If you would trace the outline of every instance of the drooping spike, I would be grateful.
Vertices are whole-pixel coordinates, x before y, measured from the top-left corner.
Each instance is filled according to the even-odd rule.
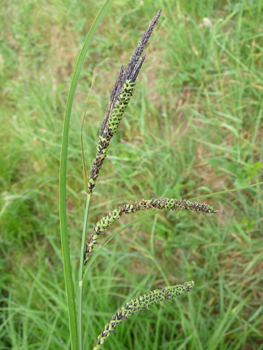
[[[182,210],[203,212],[208,214],[213,213],[217,213],[212,206],[207,205],[182,199],[179,200],[170,198],[155,198],[148,200],[143,200],[130,204],[126,204],[122,207],[111,212],[100,220],[95,226],[94,230],[89,239],[89,241],[86,245],[86,248],[84,256],[84,267],[87,263],[88,257],[97,242],[99,235],[108,228],[124,214],[129,214],[137,212],[143,210],[153,209],[178,211]]]
[[[183,295],[187,293],[193,289],[195,284],[194,281],[186,282],[182,285],[178,285],[166,287],[165,288],[151,291],[127,303],[120,309],[115,312],[98,337],[97,345],[94,345],[93,350],[100,350],[103,343],[105,343],[111,333],[114,332],[118,325],[120,325],[123,321],[131,316],[136,314],[142,310],[149,307],[151,305],[159,303],[159,302],[172,300]]]

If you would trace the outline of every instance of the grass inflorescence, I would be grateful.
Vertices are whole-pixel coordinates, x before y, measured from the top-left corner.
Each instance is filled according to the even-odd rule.
[[[144,49],[161,14],[161,9],[158,12],[143,35],[140,41],[131,57],[126,69],[124,70],[122,64],[117,77],[114,86],[112,90],[103,122],[100,131],[97,149],[97,154],[94,160],[93,159],[91,174],[88,184],[89,191],[92,193],[102,165],[106,156],[108,147],[111,139],[115,133],[119,125],[124,112],[128,105],[135,88],[135,82],[145,59],[146,55],[140,57]]]
[[[262,350],[263,325],[262,302],[263,285],[262,264],[262,167],[263,162],[262,135],[263,64],[262,1],[216,2],[208,0],[192,1],[154,1],[133,2],[125,0],[112,2],[93,39],[78,85],[71,118],[67,183],[67,208],[70,250],[74,286],[78,285],[77,275],[80,253],[80,229],[83,219],[83,186],[79,132],[87,93],[95,68],[98,73],[90,98],[83,134],[86,161],[90,166],[95,155],[103,115],[121,63],[127,62],[141,35],[160,7],[162,15],[147,47],[147,54],[131,101],[109,151],[92,199],[88,232],[92,232],[96,223],[112,209],[141,198],[165,197],[170,198],[185,198],[216,205],[219,215],[191,215],[187,212],[154,211],[122,218],[113,228],[114,240],[99,251],[101,258],[94,261],[86,277],[90,283],[83,289],[83,338],[85,347],[90,349],[115,310],[127,301],[150,290],[195,279],[196,288],[178,302],[163,303],[123,323],[114,336],[108,338],[106,349],[118,349],[173,350],[177,348],[216,350]],[[71,78],[79,49],[102,3],[94,0],[30,2],[22,0],[16,2],[4,1],[0,9],[2,28],[0,47],[0,98],[1,102],[0,155],[0,207],[1,242],[0,246],[1,346],[7,348],[50,350],[55,349],[69,349],[68,317],[62,268],[61,244],[58,229],[58,171],[63,115]],[[100,236],[102,246],[109,238]],[[207,199],[197,198],[209,194]]]
[[[100,131],[96,157],[93,162],[91,176],[88,184],[89,192],[85,215],[84,225],[86,228],[87,214],[89,210],[90,197],[95,187],[95,182],[98,178],[100,169],[106,156],[108,147],[112,138],[116,132],[118,128],[125,110],[135,89],[135,81],[145,59],[145,55],[141,57],[144,48],[147,43],[161,13],[160,9],[147,29],[133,54],[125,72],[122,65],[113,88],[111,94],[104,119]],[[208,205],[190,201],[164,198],[152,198],[154,199],[137,201],[132,204],[127,204],[117,210],[111,212],[100,220],[95,226],[94,231],[91,235],[87,244],[84,256],[84,266],[87,264],[89,255],[97,242],[99,234],[109,227],[124,214],[128,214],[135,213],[142,210],[152,209],[169,210],[177,211],[181,210],[194,211],[209,213],[216,213],[213,207]],[[188,292],[193,288],[195,282],[188,282],[183,285],[179,285],[165,288],[161,290],[152,291],[127,303],[119,310],[115,313],[98,338],[98,344],[94,346],[93,350],[100,350],[102,344],[106,341],[108,337],[123,320],[149,306],[165,300],[170,300]],[[82,306],[83,284],[82,276],[83,274],[83,269],[81,264],[80,268],[79,297],[79,327],[82,327]],[[82,334],[80,334],[79,341],[82,345]],[[84,175],[84,183],[86,178]],[[85,229],[82,233],[85,234]]]
[[[209,205],[205,204],[201,204],[197,202],[193,202],[186,200],[182,200],[163,198],[155,198],[150,200],[144,200],[136,202],[132,204],[127,204],[118,209],[111,212],[101,219],[95,226],[94,230],[89,239],[89,241],[86,245],[86,248],[84,258],[84,265],[88,264],[87,263],[89,254],[94,249],[94,245],[97,244],[98,237],[101,233],[114,224],[114,222],[121,218],[122,214],[130,214],[135,213],[142,210],[152,209],[167,210],[178,211],[182,210],[202,212],[210,214],[211,213],[217,213],[214,208]]]
[[[88,182],[88,187],[91,194],[95,186],[95,183],[99,175],[99,172],[107,153],[107,149],[110,143],[110,141],[117,129],[121,120],[123,114],[132,96],[135,86],[135,85],[131,80],[127,80],[124,84],[121,90],[115,105],[114,106],[107,122],[103,121],[102,128],[100,133],[99,140],[97,148],[97,153],[96,157],[93,161],[91,173],[91,176]]]
[[[135,89],[135,81],[138,75],[140,69],[145,59],[145,55],[140,57],[143,50],[161,13],[160,9],[143,36],[132,56],[125,72],[122,65],[113,88],[111,94],[104,119],[101,127],[97,149],[97,155],[93,162],[91,177],[88,183],[89,191],[88,198],[88,204],[95,186],[95,182],[98,178],[100,169],[106,156],[108,147],[113,136],[116,132],[126,108]],[[154,199],[137,201],[132,204],[127,204],[118,209],[111,212],[100,220],[95,226],[94,230],[89,239],[84,255],[84,266],[87,264],[89,255],[97,243],[99,235],[108,228],[124,214],[129,214],[148,209],[171,210],[176,211],[183,210],[209,213],[217,213],[214,208],[208,205],[181,199],[153,198]],[[190,291],[194,287],[194,282],[189,282],[184,284],[153,291],[131,301],[115,313],[98,338],[98,344],[94,346],[94,350],[100,350],[102,344],[106,341],[108,337],[122,321],[124,319],[148,306],[164,300],[169,300]],[[80,284],[80,297],[79,306],[82,302],[82,288],[83,282],[81,279]],[[81,266],[80,275],[84,272]],[[87,217],[85,213],[85,227]],[[83,313],[80,307],[79,314]]]
[[[149,306],[159,303],[163,301],[172,301],[173,299],[183,295],[187,293],[194,288],[194,281],[189,281],[191,282],[186,282],[182,285],[170,286],[162,289],[156,290],[151,291],[141,296],[126,303],[121,309],[117,310],[106,325],[101,333],[98,337],[98,343],[93,348],[93,350],[100,350],[103,343],[105,343],[111,333],[113,333],[119,324],[120,325],[123,321],[123,320],[127,319],[132,315],[134,315],[146,308],[148,309]]]

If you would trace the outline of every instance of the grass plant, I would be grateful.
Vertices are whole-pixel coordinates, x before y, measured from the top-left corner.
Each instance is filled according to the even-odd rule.
[[[86,163],[91,164],[97,144],[101,123],[110,91],[108,87],[114,84],[120,61],[127,62],[131,51],[150,19],[162,7],[162,17],[147,47],[147,56],[137,84],[135,93],[107,154],[107,165],[100,171],[100,179],[94,192],[87,231],[92,232],[95,225],[108,211],[143,198],[184,198],[201,202],[206,194],[208,204],[215,203],[219,212],[215,217],[185,212],[155,211],[123,216],[111,228],[111,235],[101,235],[98,247],[93,251],[85,277],[89,284],[83,291],[83,343],[85,348],[91,348],[115,309],[148,291],[194,279],[196,287],[184,298],[154,306],[123,323],[107,341],[106,349],[180,349],[197,350],[237,349],[255,350],[262,349],[262,236],[262,109],[262,1],[216,2],[204,0],[198,1],[142,1],[113,1],[95,35],[84,64],[72,110],[68,156],[67,185],[67,210],[73,285],[78,285],[79,256],[82,237],[79,229],[83,224],[85,194],[83,188],[79,132],[88,89],[95,67],[98,74],[91,95],[83,132]],[[24,0],[17,2],[4,1],[0,9],[2,36],[0,44],[0,99],[1,103],[0,160],[1,280],[0,349],[70,349],[67,306],[62,266],[61,242],[58,232],[58,172],[63,116],[74,63],[91,25],[102,4],[91,0],[74,2],[50,1],[30,2]]]
[[[141,56],[146,45],[161,14],[161,10],[159,10],[142,37],[133,54],[125,71],[122,65],[112,90],[110,98],[100,132],[97,149],[97,155],[93,161],[90,179],[87,184],[86,166],[83,143],[83,123],[87,107],[86,106],[81,128],[81,138],[82,158],[84,174],[84,186],[87,192],[87,200],[83,228],[81,253],[83,253],[83,247],[88,217],[91,196],[95,187],[100,170],[106,157],[108,147],[114,134],[115,134],[135,88],[135,82],[146,56]],[[88,256],[93,249],[101,232],[110,226],[124,214],[136,213],[137,211],[155,208],[163,210],[172,210],[176,211],[184,209],[208,213],[217,213],[211,206],[185,200],[167,199],[159,199],[143,200],[132,204],[128,204],[117,210],[111,212],[97,223],[86,247],[83,262],[80,255],[78,306],[78,321],[77,325],[78,341],[72,332],[75,332],[75,328],[76,322],[74,317],[75,311],[74,303],[68,301],[69,316],[70,320],[71,343],[72,347],[77,346],[81,350],[83,349],[82,321],[83,291],[83,283],[84,279],[83,268],[88,262]],[[94,345],[93,349],[99,350],[109,336],[122,321],[124,319],[138,312],[144,308],[164,300],[170,300],[188,292],[193,288],[195,282],[187,282],[183,285],[170,286],[161,290],[155,290],[131,301],[113,315],[110,321],[98,337],[97,345]],[[68,129],[67,113],[67,109],[64,123],[64,127],[62,147],[62,156],[67,153],[63,148],[68,146],[68,131],[65,133],[65,128]],[[66,203],[62,204],[60,213],[60,217],[66,216]],[[61,173],[66,172],[66,168],[61,161]],[[61,226],[62,242],[66,232],[62,232],[65,227]],[[65,197],[60,196],[60,202],[66,202]],[[66,287],[68,298],[70,289]],[[69,254],[66,250],[62,255]],[[65,192],[65,185],[62,189],[63,193]],[[71,275],[71,268],[69,265],[69,272]],[[73,85],[74,74],[71,85]],[[87,265],[86,270],[91,267]],[[64,270],[68,268],[65,265]],[[68,100],[71,99],[69,94]],[[83,48],[80,57],[84,50]],[[65,272],[65,279],[67,275]]]

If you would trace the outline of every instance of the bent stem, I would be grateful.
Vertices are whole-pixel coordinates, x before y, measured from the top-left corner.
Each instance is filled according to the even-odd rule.
[[[88,194],[87,196],[85,212],[83,225],[82,240],[80,252],[79,276],[78,293],[78,322],[77,320],[78,326],[78,343],[79,349],[83,349],[83,345],[82,343],[83,339],[82,334],[82,319],[83,297],[83,270],[84,266],[83,263],[83,259],[85,248],[85,239],[88,222],[89,205],[90,205],[91,194]]]

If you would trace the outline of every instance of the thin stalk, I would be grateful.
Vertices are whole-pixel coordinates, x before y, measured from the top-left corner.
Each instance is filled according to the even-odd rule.
[[[85,160],[84,148],[83,139],[83,133],[84,121],[88,105],[89,102],[90,92],[89,93],[85,109],[82,119],[81,132],[81,142],[82,158],[83,170],[84,186],[86,194],[89,194],[89,192],[87,184],[87,172]]]
[[[95,69],[92,81],[91,88],[90,88],[86,104],[82,119],[81,130],[81,144],[82,156],[83,170],[84,186],[86,194],[90,193],[89,188],[88,190],[87,171],[85,160],[84,146],[83,139],[83,131],[85,118],[88,106],[91,93],[93,85],[95,80],[96,75],[96,71]]]
[[[72,79],[66,105],[62,136],[60,165],[59,182],[59,202],[60,224],[61,240],[63,260],[67,302],[69,321],[69,325],[71,344],[71,350],[78,350],[78,337],[76,315],[75,300],[70,258],[69,244],[68,240],[67,221],[66,198],[66,182],[67,168],[68,146],[68,141],[70,120],[73,102],[77,85],[79,80],[83,64],[92,39],[101,20],[112,0],[106,0],[90,29],[78,58]]]
[[[82,238],[80,254],[79,276],[78,293],[78,318],[77,323],[78,321],[78,349],[81,350],[83,349],[83,343],[82,345],[83,340],[82,331],[82,317],[83,295],[83,267],[84,269],[83,259],[85,248],[85,243],[86,233],[88,222],[89,205],[90,205],[91,194],[88,194],[87,196],[85,212],[83,226]]]

